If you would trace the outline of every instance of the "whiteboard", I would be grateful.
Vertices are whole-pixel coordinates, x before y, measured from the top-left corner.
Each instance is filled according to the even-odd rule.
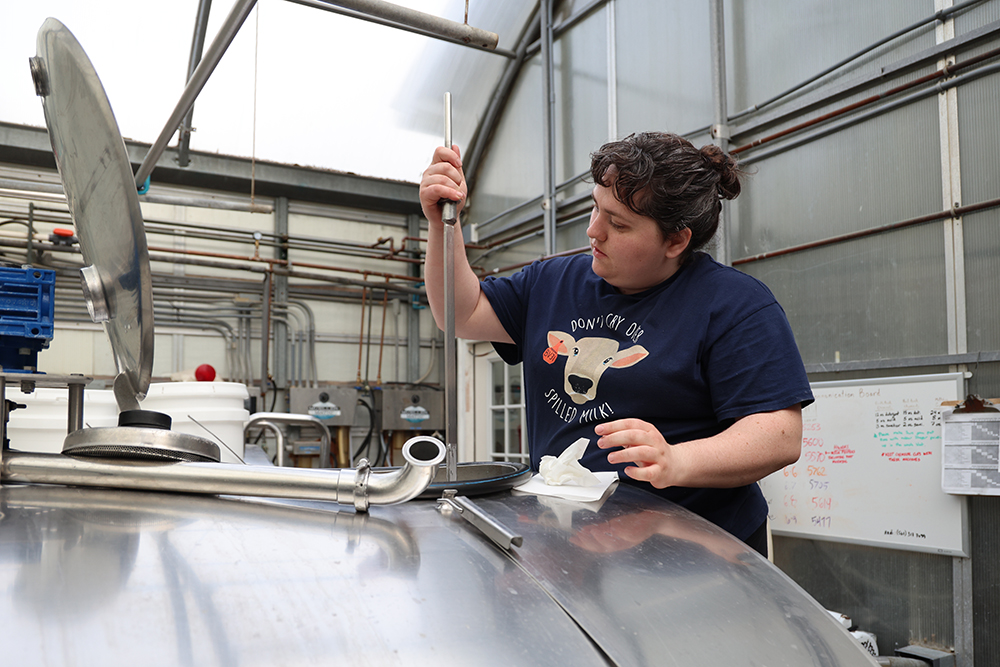
[[[803,410],[803,440],[800,460],[760,481],[769,509],[769,518],[773,534],[961,556],[967,555],[967,523],[965,499],[942,491],[942,402],[961,400],[964,388],[962,373],[812,383],[815,402]]]

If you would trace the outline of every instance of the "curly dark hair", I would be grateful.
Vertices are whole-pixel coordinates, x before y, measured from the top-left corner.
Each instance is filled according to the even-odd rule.
[[[691,240],[681,259],[685,259],[712,239],[718,226],[722,199],[734,199],[741,191],[740,178],[743,173],[733,156],[710,144],[697,149],[687,140],[675,134],[658,132],[647,132],[631,135],[619,141],[607,143],[592,154],[591,176],[594,182],[613,189],[616,198],[634,213],[656,220],[664,239],[687,227],[692,231]]]

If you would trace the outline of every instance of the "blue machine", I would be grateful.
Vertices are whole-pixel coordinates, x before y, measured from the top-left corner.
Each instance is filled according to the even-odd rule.
[[[0,267],[0,372],[36,372],[38,351],[48,347],[53,335],[55,271],[28,267]]]

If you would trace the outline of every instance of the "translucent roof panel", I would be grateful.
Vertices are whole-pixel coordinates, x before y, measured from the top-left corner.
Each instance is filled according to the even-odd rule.
[[[450,91],[453,97],[453,141],[464,148],[472,137],[508,58],[282,0],[259,0],[195,104],[191,150],[213,152],[408,181],[418,181],[433,149],[443,141],[443,92]],[[176,0],[169,5],[109,0],[82,3],[65,0],[15,4],[4,9],[5,37],[0,46],[0,121],[45,127],[41,104],[35,95],[27,62],[35,53],[35,34],[47,16],[58,18],[77,36],[101,77],[124,137],[152,144],[184,90],[198,0]],[[500,49],[512,50],[535,5],[534,0],[469,0],[469,24],[498,33]],[[400,0],[394,3],[457,22],[464,21],[465,0]],[[216,0],[212,5],[207,41],[214,37],[234,2]]]

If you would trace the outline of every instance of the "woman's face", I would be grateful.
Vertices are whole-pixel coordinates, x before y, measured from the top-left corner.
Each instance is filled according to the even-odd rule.
[[[587,233],[593,253],[592,267],[595,273],[624,294],[632,294],[646,290],[664,281],[676,272],[680,265],[679,258],[688,244],[691,234],[690,230],[684,229],[665,240],[656,222],[648,216],[642,216],[632,211],[616,198],[612,188],[596,184],[592,194],[594,204]]]

